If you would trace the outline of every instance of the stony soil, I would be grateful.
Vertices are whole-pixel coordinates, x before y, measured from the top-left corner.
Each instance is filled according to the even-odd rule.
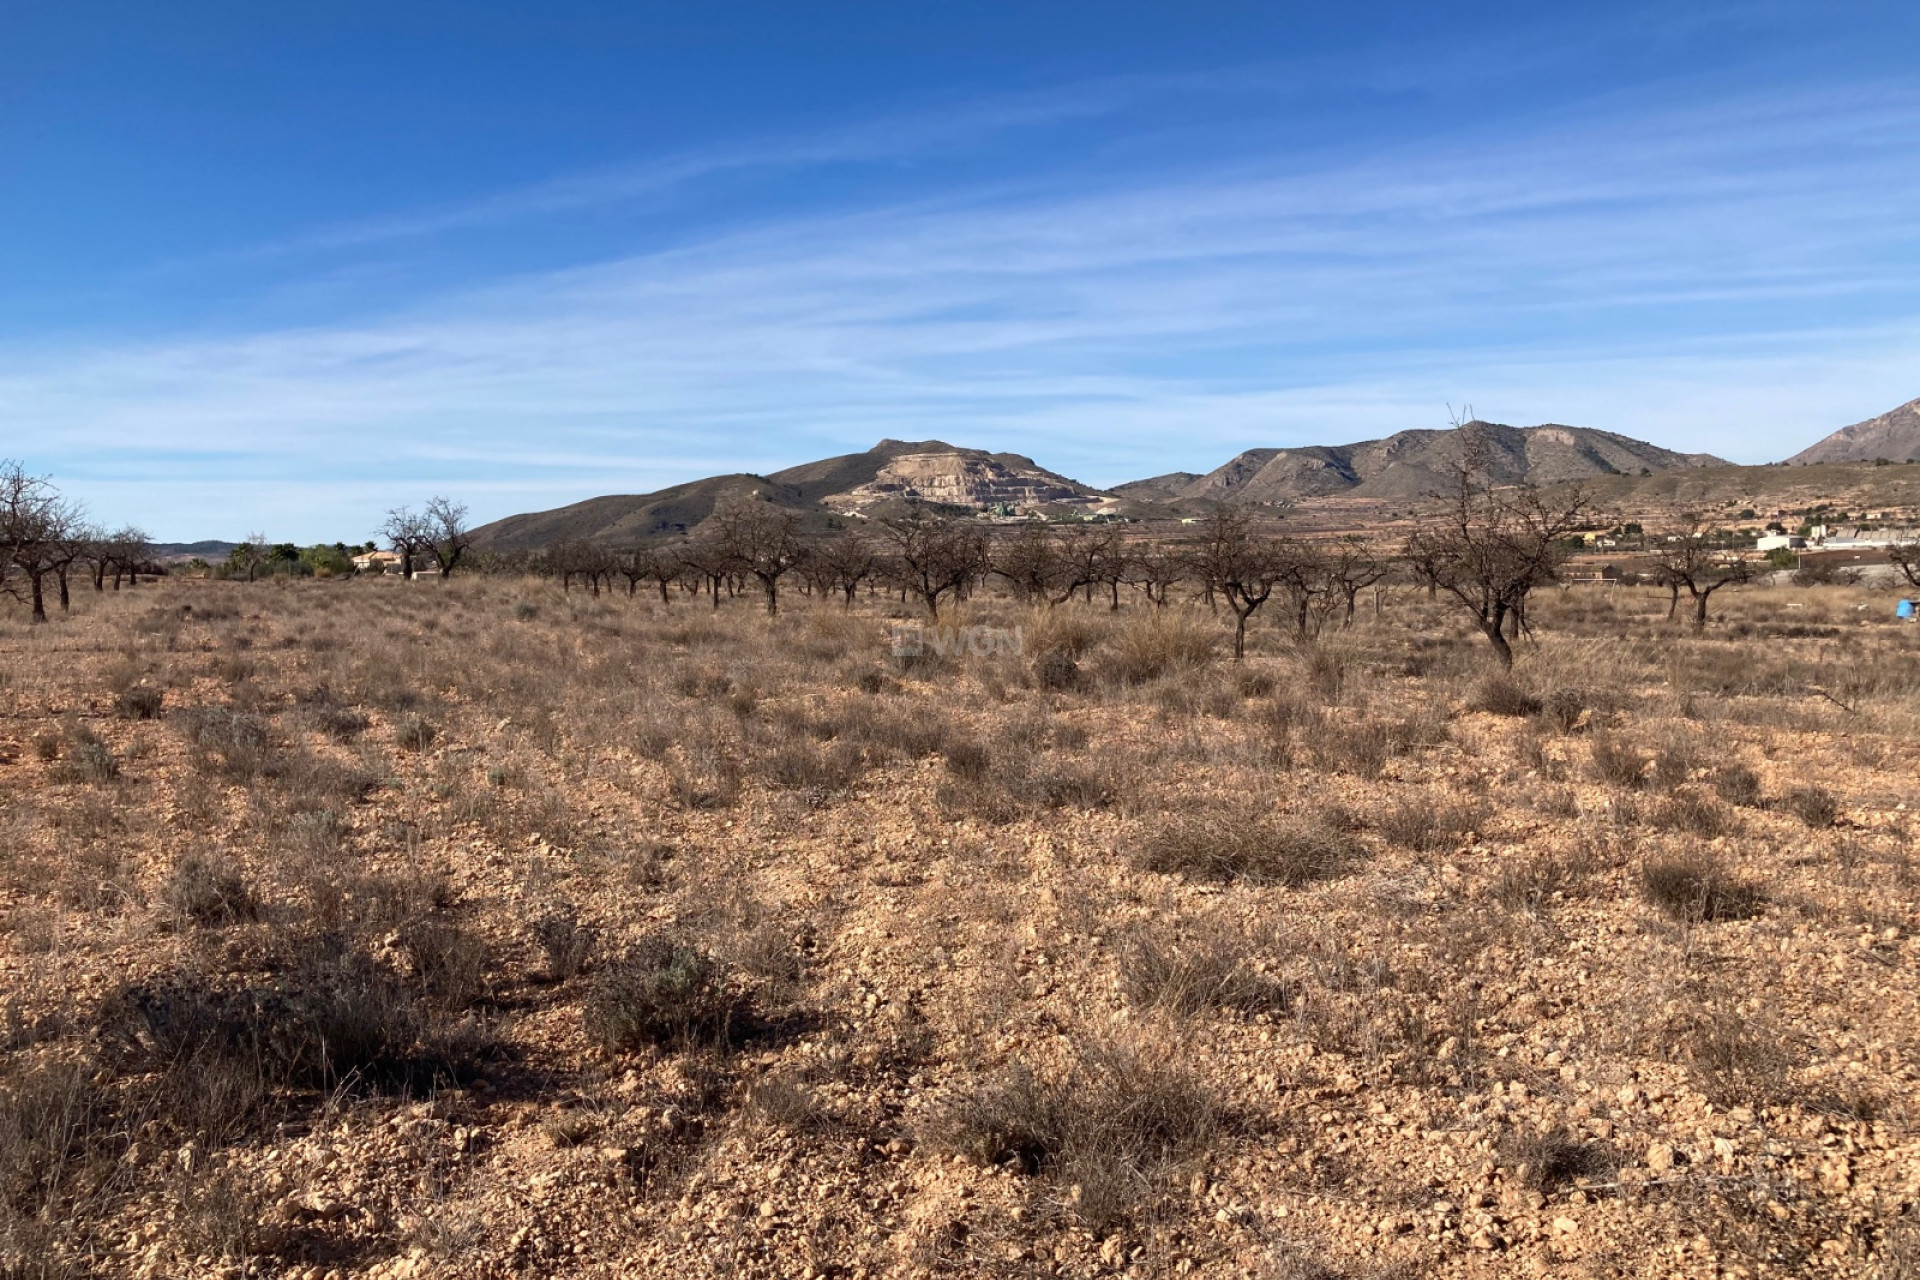
[[[1920,1265],[1920,954],[1914,806],[1920,806],[1920,635],[1860,591],[1727,590],[1703,638],[1666,623],[1664,594],[1570,592],[1541,602],[1510,686],[1444,605],[1411,591],[1305,645],[1264,614],[1246,665],[1225,662],[1227,627],[1198,606],[1066,606],[1044,615],[983,598],[948,623],[1021,627],[1021,652],[892,657],[885,598],[842,610],[795,595],[772,620],[754,602],[571,597],[531,580],[171,585],[93,597],[48,626],[0,625],[0,966],[7,995],[0,1094],[0,1276],[590,1276],[1913,1276]],[[323,955],[418,1007],[420,1069],[340,1075],[261,1065],[212,1106],[181,1105],[234,1050],[127,1015],[166,990],[290,993]],[[730,1019],[718,1031],[613,1042],[605,1022],[625,955],[663,937],[710,964]],[[555,973],[537,926],[573,921],[579,971]]]

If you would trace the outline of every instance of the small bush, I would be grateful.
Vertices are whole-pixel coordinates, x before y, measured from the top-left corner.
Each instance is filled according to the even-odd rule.
[[[1582,690],[1574,688],[1559,688],[1550,691],[1542,700],[1542,713],[1545,719],[1562,733],[1572,733],[1579,727],[1590,705],[1588,695]]]
[[[1246,941],[1240,936],[1217,929],[1203,932],[1181,944],[1143,933],[1123,942],[1118,958],[1122,989],[1131,1003],[1187,1016],[1211,1009],[1234,1008],[1250,1011],[1285,1009],[1287,988],[1281,982],[1255,970],[1245,962]]]
[[[1765,899],[1757,886],[1735,879],[1715,857],[1701,852],[1652,859],[1642,865],[1641,888],[1647,899],[1675,920],[1692,923],[1746,918],[1756,913]]]
[[[1216,639],[1210,631],[1177,619],[1156,614],[1124,627],[1104,670],[1121,685],[1137,685],[1147,683],[1166,675],[1207,665],[1212,660]]]
[[[814,1092],[797,1072],[784,1071],[772,1073],[752,1083],[746,1091],[745,1101],[748,1112],[764,1126],[794,1134],[804,1133],[821,1127],[825,1120]]]
[[[431,722],[416,713],[410,713],[400,717],[395,726],[395,741],[402,749],[415,752],[423,752],[430,748],[438,735],[438,730]]]
[[[1651,824],[1663,830],[1678,831],[1709,839],[1725,834],[1729,828],[1728,816],[1722,809],[1703,797],[1690,793],[1680,793],[1669,798],[1654,808],[1650,818]]]
[[[530,622],[538,616],[539,610],[537,605],[529,601],[522,600],[515,602],[512,608],[512,612],[515,619],[522,622]]]
[[[1379,720],[1347,722],[1327,718],[1307,721],[1315,758],[1323,768],[1370,780],[1378,778],[1393,755],[1395,744],[1394,726]]]
[[[1785,809],[1801,819],[1808,827],[1823,828],[1832,826],[1837,820],[1839,812],[1837,800],[1830,792],[1818,786],[1809,785],[1789,790],[1781,799],[1780,803]]]
[[[353,741],[370,727],[370,720],[365,714],[356,709],[329,703],[315,705],[309,709],[308,716],[315,729],[334,742],[348,743]]]
[[[992,750],[985,744],[977,740],[963,739],[947,743],[944,752],[946,770],[955,777],[971,782],[980,782],[988,778],[993,771],[994,757]]]
[[[537,921],[532,928],[533,937],[544,958],[543,976],[550,982],[564,982],[578,975],[586,969],[598,944],[598,931],[580,923],[575,913],[569,909],[552,913]]]
[[[415,984],[430,1001],[442,1008],[453,1010],[466,1009],[486,995],[489,989],[490,950],[482,938],[452,921],[430,917],[410,922],[399,931],[399,947],[406,958]]]
[[[182,858],[171,871],[160,893],[160,901],[167,912],[176,920],[201,927],[216,928],[258,917],[258,904],[239,869],[230,862],[217,856],[195,853]]]
[[[1652,762],[1649,758],[1609,734],[1595,737],[1592,745],[1591,764],[1593,774],[1597,780],[1626,789],[1640,789],[1646,784],[1648,771]]]
[[[1476,687],[1469,703],[1470,709],[1501,716],[1516,717],[1528,717],[1541,713],[1543,703],[1504,674],[1494,673],[1483,678]]]
[[[1761,780],[1755,771],[1742,765],[1735,764],[1722,767],[1716,771],[1713,781],[1716,793],[1724,802],[1741,807],[1757,808],[1762,806],[1763,798]]]
[[[650,1046],[683,1049],[725,1047],[743,1030],[745,1003],[727,988],[723,971],[709,955],[682,940],[656,935],[635,946],[621,960],[601,970],[583,1005],[583,1026],[590,1040],[608,1050],[621,1051]]]
[[[1132,860],[1136,869],[1214,881],[1241,880],[1250,883],[1296,887],[1337,875],[1358,856],[1358,848],[1350,836],[1320,818],[1242,810],[1176,815],[1148,836],[1138,847]]]
[[[222,707],[195,708],[181,720],[189,740],[196,749],[195,763],[200,769],[247,781],[270,772],[274,764],[265,723],[252,715]]]
[[[115,699],[116,712],[124,718],[140,720],[151,720],[160,717],[164,702],[164,690],[153,686],[135,685],[120,692]]]
[[[1516,1132],[1503,1146],[1501,1154],[1515,1184],[1528,1190],[1550,1195],[1578,1179],[1602,1176],[1610,1172],[1616,1163],[1611,1153],[1598,1144],[1575,1139],[1562,1128],[1542,1132]]]
[[[1082,681],[1081,671],[1073,654],[1065,649],[1052,649],[1038,654],[1033,663],[1034,682],[1042,689],[1052,691],[1070,691],[1080,688]]]
[[[1486,805],[1479,802],[1437,803],[1430,800],[1414,800],[1395,805],[1383,812],[1378,821],[1379,833],[1390,843],[1418,852],[1427,853],[1457,847],[1485,826],[1491,815]]]
[[[1768,1024],[1726,1009],[1710,1009],[1684,1020],[1670,1039],[1693,1070],[1706,1096],[1720,1106],[1763,1105],[1779,1101],[1789,1093],[1793,1060],[1786,1038]]]
[[[1028,1176],[1038,1175],[1067,1190],[1064,1206],[1084,1223],[1097,1229],[1119,1222],[1170,1185],[1179,1172],[1207,1151],[1221,1128],[1222,1111],[1215,1099],[1174,1054],[1129,1044],[1092,1045],[1058,1076],[1044,1077],[1018,1065],[985,1082],[950,1106],[934,1125],[941,1144],[988,1165],[1009,1166]]]
[[[67,731],[67,741],[54,771],[56,780],[79,783],[107,783],[119,778],[121,770],[119,762],[106,742],[85,725],[71,724]]]
[[[787,742],[769,753],[761,763],[762,772],[774,786],[790,790],[811,792],[824,795],[843,791],[858,778],[862,764],[858,750],[850,744],[834,744],[825,748],[817,748],[805,742]]]

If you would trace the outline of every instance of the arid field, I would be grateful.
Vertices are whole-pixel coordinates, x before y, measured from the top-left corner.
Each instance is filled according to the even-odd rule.
[[[1696,636],[1657,589],[1546,589],[1508,676],[1459,607],[1403,585],[1302,641],[1280,605],[1254,616],[1245,663],[1231,661],[1232,619],[1196,600],[1026,608],[985,589],[940,618],[975,641],[962,652],[896,655],[899,597],[725,599],[563,592],[553,580],[457,576],[447,581],[172,581],[74,598],[74,612],[37,627],[12,605],[0,621],[0,1276],[646,1276],[1627,1277],[1920,1276],[1920,857],[1920,627],[1896,623],[1885,591],[1730,586]]]

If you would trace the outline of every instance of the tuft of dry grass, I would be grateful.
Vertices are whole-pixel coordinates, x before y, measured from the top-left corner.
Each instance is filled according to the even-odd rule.
[[[1830,792],[1820,786],[1806,785],[1790,789],[1780,798],[1780,806],[1797,817],[1810,828],[1824,828],[1833,826],[1839,818],[1839,803]]]
[[[1640,882],[1643,896],[1675,920],[1692,923],[1748,918],[1757,913],[1766,899],[1758,886],[1735,877],[1718,859],[1708,853],[1693,852],[1652,858],[1641,865]]]
[[[1278,814],[1258,808],[1243,806],[1222,810],[1175,814],[1149,833],[1134,850],[1133,863],[1136,869],[1202,880],[1223,881],[1232,880],[1296,888],[1340,874],[1359,858],[1361,851],[1351,836],[1321,816]]]
[[[1060,1191],[1059,1206],[1088,1226],[1099,1230],[1123,1221],[1166,1191],[1176,1176],[1207,1151],[1223,1130],[1224,1108],[1173,1052],[1136,1041],[1098,1041],[1083,1045],[1073,1061],[1057,1074],[1043,1075],[1017,1064],[986,1078],[948,1106],[933,1128],[941,1144],[985,1164],[1009,1167],[1025,1175],[1045,1178]]]
[[[728,986],[723,968],[705,951],[683,939],[656,934],[631,947],[624,956],[602,968],[588,991],[582,1010],[582,1025],[590,1041],[609,1051],[627,1051],[650,1046],[677,1049],[727,1048],[745,1030],[750,1004]]]
[[[191,853],[181,859],[170,872],[160,891],[159,900],[170,915],[179,922],[206,928],[216,928],[258,917],[259,904],[239,868],[228,859],[206,853]]]

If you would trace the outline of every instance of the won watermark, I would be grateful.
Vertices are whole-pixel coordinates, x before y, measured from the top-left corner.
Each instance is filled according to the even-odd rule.
[[[1009,628],[984,625],[974,625],[962,627],[929,625],[916,622],[896,622],[889,625],[889,637],[892,656],[900,658],[918,657],[930,653],[940,657],[1021,657],[1024,653],[1024,641],[1021,626]]]

